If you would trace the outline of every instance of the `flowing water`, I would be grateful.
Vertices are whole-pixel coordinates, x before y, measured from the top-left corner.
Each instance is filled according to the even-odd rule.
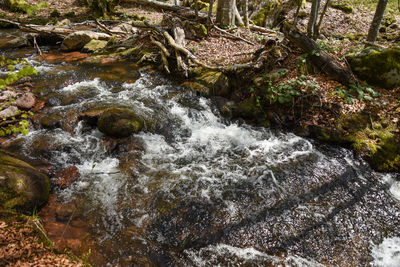
[[[103,106],[115,106],[128,107],[146,119],[148,128],[124,142],[141,149],[109,149],[109,142],[114,142],[80,120],[70,132],[63,129],[38,129],[18,139],[22,151],[33,159],[43,159],[60,169],[73,165],[77,167],[82,177],[65,190],[55,189],[55,194],[65,203],[74,202],[81,221],[85,222],[86,235],[81,238],[83,247],[91,249],[91,258],[96,266],[144,266],[148,265],[171,266],[400,266],[400,184],[394,175],[376,173],[362,160],[354,157],[351,151],[342,148],[323,145],[290,133],[255,127],[224,119],[209,100],[195,95],[189,90],[153,72],[139,71],[131,64],[124,63],[104,65],[76,64],[36,62],[32,59],[32,63],[38,65],[39,75],[35,80],[35,87],[52,107],[48,112],[68,117],[73,112],[78,113],[90,107]],[[44,141],[50,149],[45,151],[40,148]]]

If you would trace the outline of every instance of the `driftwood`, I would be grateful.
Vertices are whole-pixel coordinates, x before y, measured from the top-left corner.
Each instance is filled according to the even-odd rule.
[[[175,38],[170,35],[169,32],[164,29],[158,25],[155,25],[148,22],[136,21],[132,21],[132,26],[140,28],[147,29],[154,32],[159,36],[163,37],[168,45],[172,48],[177,56],[178,64],[178,68],[184,71],[184,76],[185,74],[186,64],[182,64],[183,62],[181,56],[181,54],[185,56],[187,60],[188,60],[197,65],[211,70],[225,72],[235,72],[240,70],[249,69],[258,69],[267,63],[269,59],[269,51],[265,51],[256,53],[257,56],[252,61],[248,63],[228,65],[229,66],[222,66],[210,65],[198,59],[193,53],[186,49],[183,40],[184,35],[183,29],[176,28],[175,31],[176,33]],[[165,55],[164,49],[157,45],[160,50],[161,56]]]
[[[198,11],[198,14],[196,14],[196,11],[186,7],[164,3],[159,1],[147,0],[129,0],[129,2],[152,7],[159,9],[175,12],[180,16],[183,17],[188,18],[192,18],[206,23],[208,15],[207,12],[204,12]]]
[[[319,48],[318,44],[313,40],[308,37],[286,22],[283,27],[283,31],[285,35],[285,37],[298,47],[302,49],[307,54],[314,65],[333,79],[339,82],[344,85],[349,85],[356,82],[350,70],[342,66],[333,58],[327,53]]]

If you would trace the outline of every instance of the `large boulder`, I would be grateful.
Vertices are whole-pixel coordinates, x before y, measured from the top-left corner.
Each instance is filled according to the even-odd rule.
[[[352,70],[357,76],[371,84],[383,87],[384,88],[391,89],[400,86],[400,47],[385,49],[369,47],[358,53],[349,55],[346,57]]]
[[[24,161],[17,159],[14,155],[3,150],[0,150],[0,207],[6,209],[13,209],[15,208],[27,212],[32,212],[36,207],[44,204],[48,200],[50,187],[50,182],[48,177]]]
[[[103,133],[110,136],[115,137],[126,137],[132,134],[140,131],[143,127],[143,120],[132,111],[132,110],[124,108],[110,108],[103,112],[100,116],[98,120],[98,129]]]
[[[91,31],[78,31],[68,35],[63,41],[61,47],[62,50],[67,51],[79,50],[81,49],[88,43],[92,40],[108,40],[112,37],[109,35],[104,33],[100,33]]]

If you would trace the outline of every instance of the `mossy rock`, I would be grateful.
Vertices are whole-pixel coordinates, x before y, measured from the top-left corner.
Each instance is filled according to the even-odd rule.
[[[24,212],[32,213],[34,209],[46,203],[49,197],[50,185],[49,178],[27,163],[17,158],[12,154],[4,150],[0,150],[0,207],[4,209],[17,209]]]
[[[62,124],[63,120],[64,122],[64,117],[59,114],[55,113],[56,114],[49,114],[43,117],[40,121],[40,123],[43,128],[52,129],[57,128],[61,128]]]
[[[253,96],[246,99],[239,103],[235,112],[234,116],[246,119],[255,120],[259,120],[264,118],[265,117],[264,113],[262,109],[259,105],[257,101],[256,97]]]
[[[92,53],[96,51],[98,51],[105,48],[107,46],[108,42],[103,40],[97,40],[93,39],[83,47],[83,51]]]
[[[264,5],[263,6],[255,15],[251,17],[251,19],[254,23],[255,24],[259,26],[271,28],[276,25],[276,21],[279,15],[282,11],[282,5],[281,1],[277,0],[266,0]]]
[[[347,14],[348,14],[352,13],[354,9],[353,6],[348,4],[344,3],[331,2],[330,5],[332,8],[340,10]]]
[[[103,133],[110,136],[115,137],[126,137],[132,134],[140,131],[143,127],[143,119],[136,115],[132,110],[124,108],[109,108],[101,114],[98,120],[98,129]]]
[[[226,75],[221,72],[216,71],[212,71],[201,67],[199,67],[192,72],[195,74],[195,81],[209,89],[208,92],[208,96],[227,96],[231,93],[231,88],[229,79]]]
[[[362,79],[374,85],[380,86],[385,88],[390,89],[400,86],[400,47],[385,49],[373,48],[369,47],[358,53],[349,55],[346,58],[350,65],[353,72]]]
[[[366,114],[355,113],[357,114],[342,115],[338,120],[334,128],[315,126],[310,128],[311,135],[322,141],[328,142],[334,144],[345,145],[351,147],[355,153],[364,158],[375,170],[385,172],[396,172],[400,171],[400,143],[394,133],[396,128],[388,122],[382,122],[384,119]]]

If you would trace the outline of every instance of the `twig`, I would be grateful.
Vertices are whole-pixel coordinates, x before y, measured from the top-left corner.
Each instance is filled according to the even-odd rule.
[[[129,34],[127,32],[117,31],[113,31],[109,30],[106,26],[102,24],[96,19],[95,18],[95,22],[100,28],[101,29],[107,33],[111,35],[117,34],[121,34],[125,35]]]
[[[227,35],[232,38],[240,40],[252,45],[257,45],[257,44],[247,40],[239,36],[237,36],[226,31],[220,28],[215,25],[213,27],[217,30]]]
[[[33,41],[34,41],[34,45],[37,49],[38,51],[40,56],[42,56],[43,53],[42,52],[38,44],[37,45],[36,36],[34,36]]]
[[[170,71],[168,67],[168,63],[167,56],[170,56],[170,54],[167,49],[166,49],[164,45],[163,45],[159,42],[155,40],[154,40],[153,36],[150,36],[151,43],[155,44],[156,46],[160,48],[160,52],[164,68],[168,74]]]

